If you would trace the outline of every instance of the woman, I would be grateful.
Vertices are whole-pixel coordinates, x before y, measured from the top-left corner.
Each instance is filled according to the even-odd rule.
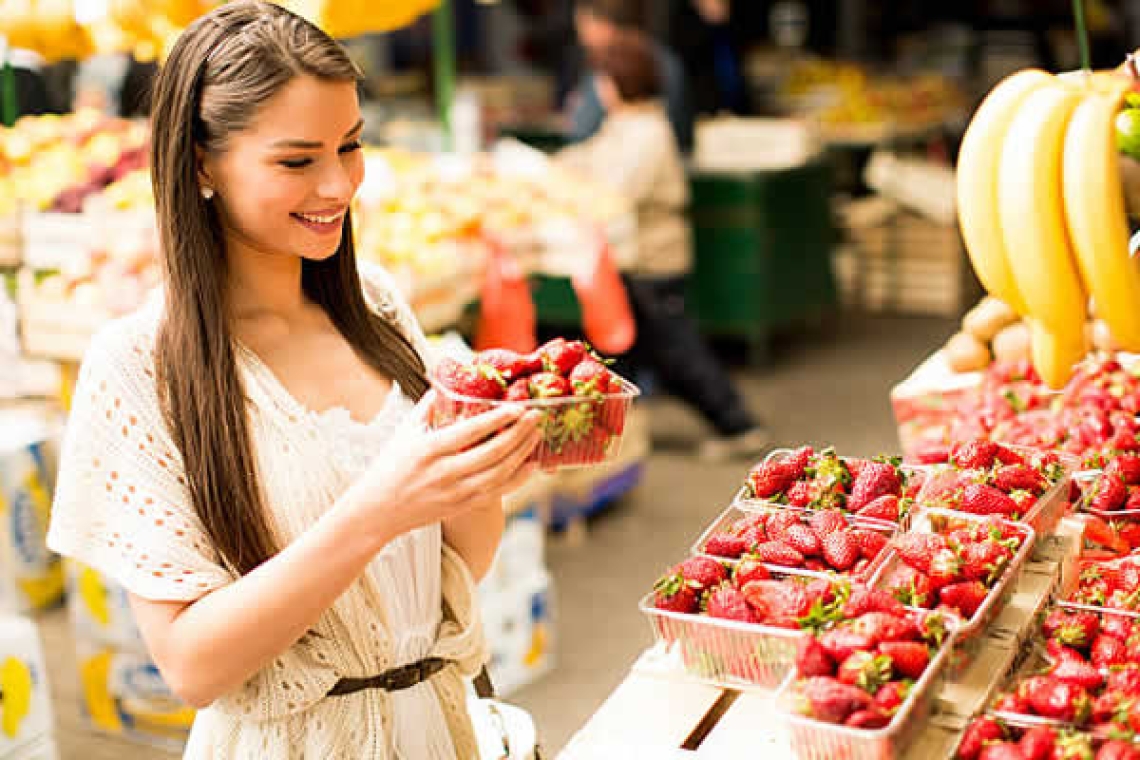
[[[649,41],[638,33],[623,33],[595,55],[596,85],[607,115],[599,132],[585,142],[559,152],[558,162],[615,188],[634,204],[638,229],[638,258],[634,270],[625,278],[637,324],[638,337],[632,359],[652,366],[670,390],[698,409],[715,430],[717,435],[702,442],[697,454],[711,461],[736,456],[752,456],[768,446],[769,434],[751,415],[731,380],[701,336],[695,323],[685,313],[686,278],[692,263],[690,231],[684,215],[689,193],[686,173],[664,108],[659,100],[660,80]]]
[[[152,166],[165,279],[162,298],[99,333],[85,358],[65,443],[49,545],[100,570],[127,588],[138,625],[156,664],[175,693],[200,711],[187,744],[188,758],[469,758],[477,755],[461,678],[475,674],[487,655],[472,597],[474,580],[486,572],[502,533],[501,497],[521,484],[531,470],[523,463],[538,441],[537,421],[516,411],[492,412],[436,432],[425,431],[425,340],[406,304],[383,272],[359,281],[348,206],[363,176],[356,70],[343,49],[314,26],[268,2],[230,2],[197,21],[181,37],[155,82]]]

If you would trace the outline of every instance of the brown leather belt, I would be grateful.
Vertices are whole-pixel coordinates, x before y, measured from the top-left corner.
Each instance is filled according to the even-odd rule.
[[[341,678],[328,693],[327,696],[337,696],[350,694],[367,689],[379,688],[389,692],[404,690],[429,679],[449,665],[451,661],[443,658],[429,657],[407,665],[391,669],[375,676],[360,678]]]

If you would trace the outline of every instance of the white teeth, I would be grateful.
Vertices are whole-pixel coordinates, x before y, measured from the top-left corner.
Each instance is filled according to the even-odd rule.
[[[297,216],[303,219],[314,223],[327,224],[334,222],[341,217],[340,213],[330,216],[320,216],[297,213]]]

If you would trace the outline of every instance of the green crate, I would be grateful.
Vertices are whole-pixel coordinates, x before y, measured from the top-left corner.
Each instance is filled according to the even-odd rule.
[[[581,309],[569,278],[539,275],[531,278],[532,294],[536,309],[536,318],[539,323],[556,327],[570,327],[579,328],[581,324]]]

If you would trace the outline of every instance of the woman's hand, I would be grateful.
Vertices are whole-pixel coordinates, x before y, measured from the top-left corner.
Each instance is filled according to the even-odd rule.
[[[524,462],[541,440],[539,412],[526,412],[518,407],[501,407],[454,423],[438,430],[427,430],[426,421],[436,394],[430,390],[417,405],[411,425],[385,451],[350,489],[352,500],[366,525],[365,530],[377,529],[377,538],[384,542],[411,530],[456,516],[479,504],[517,490],[534,470],[534,465]]]

